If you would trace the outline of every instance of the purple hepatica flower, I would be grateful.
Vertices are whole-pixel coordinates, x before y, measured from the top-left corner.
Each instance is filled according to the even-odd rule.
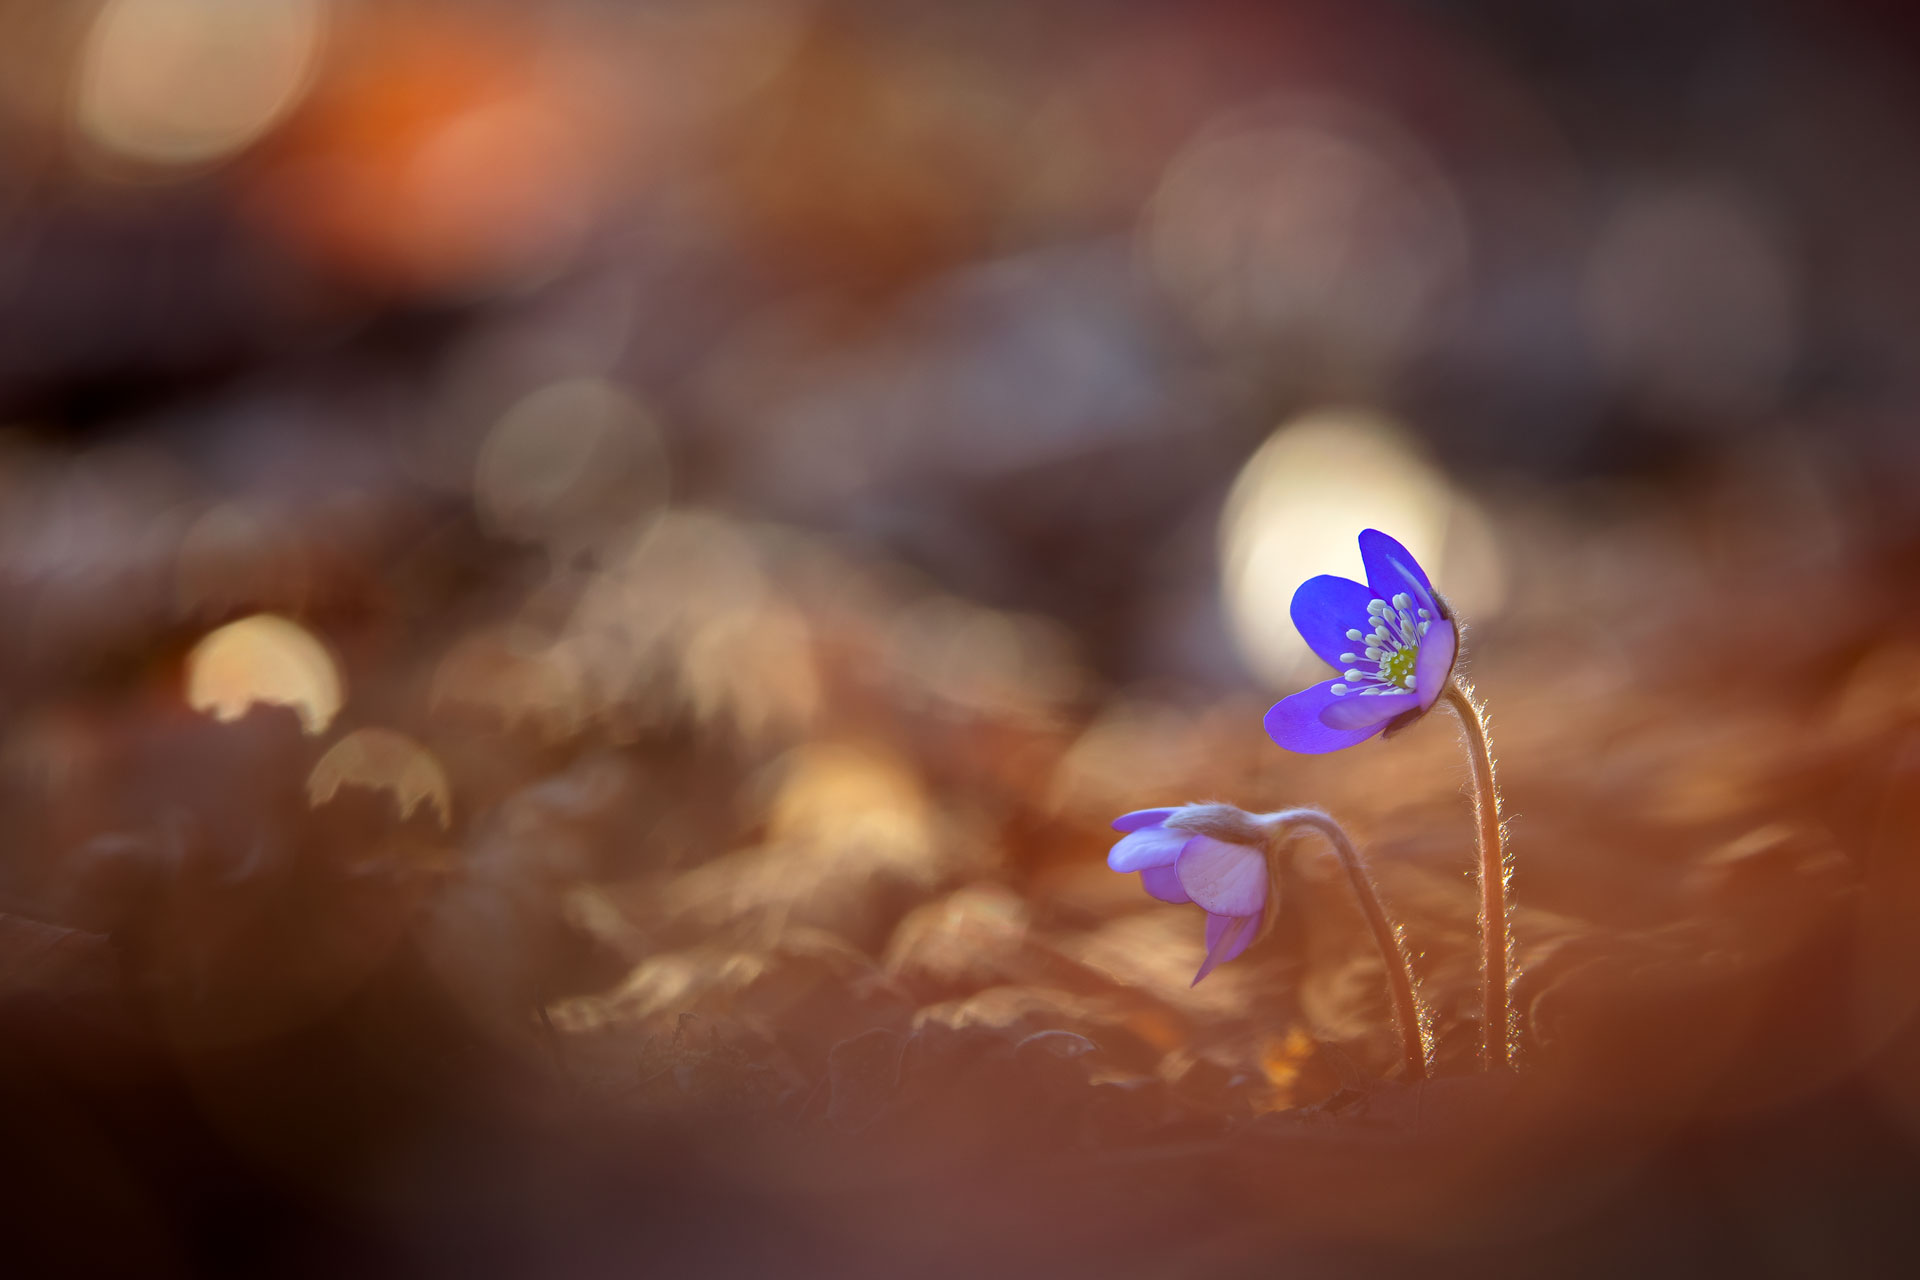
[[[1169,824],[1175,822],[1213,817],[1216,829],[1224,825],[1256,842],[1265,839],[1259,827],[1247,816],[1218,805],[1138,810],[1113,821],[1113,829],[1126,833],[1109,853],[1109,867],[1118,872],[1140,872],[1143,887],[1155,897],[1170,903],[1196,902],[1208,912],[1205,959],[1194,979],[1195,985],[1218,965],[1242,954],[1260,932],[1268,905],[1269,877],[1265,853],[1255,844],[1232,842]]]
[[[1292,620],[1311,650],[1343,674],[1288,697],[1271,708],[1264,719],[1268,733],[1280,746],[1300,753],[1324,753],[1348,747],[1419,717],[1434,706],[1450,679],[1457,649],[1457,634],[1451,615],[1415,559],[1397,541],[1371,528],[1358,535],[1367,584],[1326,574],[1309,580],[1296,591],[1290,609]]]

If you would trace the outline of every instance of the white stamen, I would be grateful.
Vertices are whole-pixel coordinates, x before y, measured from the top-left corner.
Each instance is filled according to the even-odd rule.
[[[1411,592],[1400,592],[1388,599],[1372,598],[1367,605],[1368,629],[1352,628],[1345,632],[1346,638],[1357,646],[1356,651],[1341,653],[1339,663],[1346,668],[1339,683],[1329,686],[1335,696],[1377,696],[1418,690],[1417,657],[1422,643],[1434,626],[1437,609],[1429,599],[1424,608]]]

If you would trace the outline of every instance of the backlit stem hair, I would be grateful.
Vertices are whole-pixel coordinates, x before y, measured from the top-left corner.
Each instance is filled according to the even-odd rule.
[[[1489,1069],[1511,1066],[1513,1034],[1509,988],[1511,941],[1507,891],[1510,868],[1506,858],[1495,765],[1484,707],[1475,699],[1472,688],[1457,677],[1448,681],[1443,696],[1460,720],[1463,738],[1472,767],[1477,825],[1483,993],[1483,1066]]]

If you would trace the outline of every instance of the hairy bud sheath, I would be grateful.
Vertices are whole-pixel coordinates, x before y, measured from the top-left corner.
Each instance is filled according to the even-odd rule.
[[[1181,807],[1167,818],[1165,826],[1206,836],[1228,843],[1258,847],[1268,839],[1270,827],[1262,818],[1227,804],[1210,802]]]

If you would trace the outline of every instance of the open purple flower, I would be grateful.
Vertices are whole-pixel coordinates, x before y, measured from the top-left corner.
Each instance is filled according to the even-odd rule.
[[[1294,624],[1313,652],[1342,674],[1283,699],[1266,713],[1265,728],[1280,746],[1300,753],[1325,753],[1348,747],[1424,715],[1442,695],[1450,678],[1457,650],[1457,635],[1453,617],[1416,560],[1399,542],[1372,528],[1358,535],[1367,584],[1327,574],[1310,579],[1296,591],[1289,610]]]
[[[1260,933],[1270,893],[1266,856],[1261,847],[1224,840],[1169,824],[1169,819],[1180,821],[1221,809],[1221,805],[1138,810],[1113,821],[1113,829],[1127,834],[1113,846],[1107,862],[1115,872],[1140,872],[1143,886],[1154,897],[1170,903],[1195,902],[1207,911],[1206,957],[1194,979],[1195,985],[1221,963],[1239,956]],[[1261,840],[1259,828],[1240,814],[1247,836]]]

